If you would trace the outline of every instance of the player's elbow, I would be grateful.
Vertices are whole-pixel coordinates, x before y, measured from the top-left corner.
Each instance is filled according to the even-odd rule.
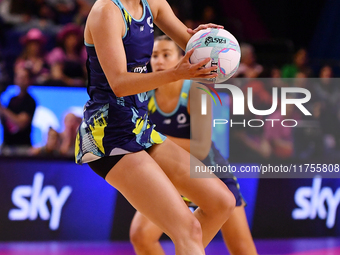
[[[117,97],[122,97],[126,96],[126,94],[123,88],[123,86],[119,86],[116,82],[116,84],[111,85],[111,88],[113,92],[116,96]]]
[[[124,97],[124,95],[122,91],[118,90],[113,90],[113,91],[117,98],[118,97]]]
[[[204,146],[200,146],[200,148],[197,148],[197,149],[194,155],[200,160],[202,161],[203,160],[208,156],[210,150],[210,146],[206,146],[206,145]]]
[[[202,161],[203,160],[208,156],[209,152],[209,150],[204,151],[206,150],[201,150],[199,154],[198,156],[197,154],[197,158]]]

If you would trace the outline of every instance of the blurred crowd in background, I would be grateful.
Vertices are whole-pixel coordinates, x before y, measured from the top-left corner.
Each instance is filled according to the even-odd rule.
[[[71,0],[67,1],[49,0],[0,0],[1,37],[2,83],[2,90],[8,84],[12,84],[15,73],[18,69],[25,68],[29,70],[32,74],[32,84],[37,85],[85,86],[86,74],[85,66],[86,58],[83,36],[83,28],[86,17],[94,1],[88,0]]]
[[[272,115],[265,118],[286,119],[295,119],[299,121],[299,126],[292,128],[278,126],[273,128],[265,126],[256,128],[230,128],[230,162],[257,162],[265,160],[286,160],[297,159],[301,160],[338,158],[340,151],[340,90],[335,78],[339,63],[325,60],[310,61],[307,43],[288,38],[274,39],[261,25],[256,13],[252,12],[248,1],[216,1],[215,5],[204,1],[182,0],[168,0],[176,15],[189,27],[194,28],[203,23],[214,23],[223,25],[239,40],[242,56],[240,66],[234,77],[245,78],[240,87],[246,93],[247,87],[252,86],[254,106],[258,109],[269,109],[272,104],[272,87],[294,86],[305,87],[311,92],[312,98],[306,106],[313,116],[304,116],[297,108],[287,109],[287,116],[281,116],[279,107]],[[4,91],[9,84],[21,83],[17,77],[25,71],[29,78],[26,85],[86,87],[86,54],[83,33],[86,18],[95,0],[0,0],[0,93]],[[70,156],[73,149],[75,130],[80,121],[78,116],[66,116],[65,121],[65,132],[59,133],[54,129],[49,129],[47,145],[42,148],[28,148],[29,155],[65,155]],[[248,111],[243,119],[264,119],[264,116],[254,116]],[[4,107],[0,105],[0,114],[3,126],[5,121]],[[289,84],[281,78],[293,79]],[[161,31],[156,28],[155,35],[160,35]],[[31,147],[28,142],[25,147]]]

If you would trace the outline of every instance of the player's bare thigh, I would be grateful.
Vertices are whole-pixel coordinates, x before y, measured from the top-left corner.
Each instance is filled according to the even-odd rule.
[[[175,187],[155,161],[144,151],[125,155],[110,171],[106,177],[106,181],[122,193],[129,202],[139,211],[151,220],[167,234],[172,237],[182,229],[185,230],[191,226],[179,226],[185,222],[194,224],[198,223],[196,219],[189,210]]]
[[[206,211],[212,211],[216,209],[213,205],[218,205],[220,201],[228,200],[230,204],[235,204],[233,195],[221,180],[208,173],[201,177],[207,177],[205,178],[190,178],[190,166],[203,165],[199,160],[192,156],[186,151],[177,145],[169,139],[166,139],[161,145],[155,145],[148,151],[150,155],[158,164],[176,187],[181,194],[182,195],[187,197],[199,206]],[[223,202],[222,204],[227,204]]]

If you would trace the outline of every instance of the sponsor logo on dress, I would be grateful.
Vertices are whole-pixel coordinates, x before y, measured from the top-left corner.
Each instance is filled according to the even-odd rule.
[[[152,28],[153,28],[153,24],[151,16],[150,15],[147,19],[147,24]]]
[[[163,124],[171,124],[171,119],[165,119],[163,122]]]
[[[150,29],[150,33],[153,33],[154,32],[152,18],[150,15],[147,19],[147,24],[149,25]]]
[[[147,67],[145,66],[138,66],[134,68],[133,71],[135,73],[143,73],[147,72]]]
[[[181,114],[178,114],[177,118],[177,122],[180,124],[184,124],[187,120],[187,119],[184,113],[179,113]]]

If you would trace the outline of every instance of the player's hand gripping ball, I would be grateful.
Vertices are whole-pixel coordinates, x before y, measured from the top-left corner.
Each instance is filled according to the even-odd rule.
[[[201,30],[194,34],[190,39],[187,44],[186,48],[186,52],[193,48],[195,49],[191,57],[190,56],[190,61],[192,64],[197,63],[205,59],[210,57],[211,59],[208,64],[204,67],[208,67],[216,65],[218,67],[216,71],[218,76],[212,79],[192,79],[204,83],[222,83],[229,79],[236,71],[239,65],[241,56],[239,43],[233,35],[229,32],[224,29],[209,28],[207,29]]]

